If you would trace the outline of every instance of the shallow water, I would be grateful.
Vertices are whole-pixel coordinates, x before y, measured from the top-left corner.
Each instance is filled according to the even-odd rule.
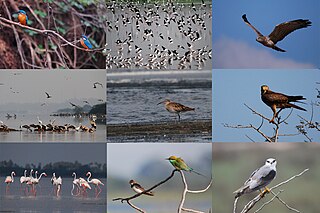
[[[71,131],[62,133],[54,132],[31,132],[24,129],[21,131],[4,132],[0,132],[0,141],[3,142],[75,142],[104,142],[106,137],[105,125],[97,124],[97,128],[94,133],[82,132]],[[37,115],[44,124],[48,124],[50,120],[56,119],[55,124],[59,125],[70,124],[77,126],[81,123],[86,126],[90,127],[90,124],[88,118],[80,118],[66,117],[55,117],[47,115],[21,114],[17,114],[17,118],[3,119],[3,121],[8,127],[20,130],[20,126],[26,124],[30,125],[31,123],[38,124]]]
[[[157,72],[153,72],[151,77],[150,74],[126,77],[122,76],[107,76],[108,87],[107,96],[108,103],[107,112],[107,124],[135,123],[171,121],[176,120],[177,116],[166,111],[166,110],[163,104],[158,105],[158,103],[166,99],[169,99],[187,106],[195,108],[195,111],[181,113],[181,120],[211,119],[211,71],[201,72],[180,73],[176,72],[161,74],[161,71]]]
[[[63,183],[61,191],[61,196],[57,197],[53,195],[53,188],[49,177],[45,177],[40,180],[40,185],[37,186],[37,196],[29,195],[25,195],[23,191],[20,187],[20,184],[18,180],[10,185],[10,189],[9,194],[5,194],[5,187],[1,180],[0,208],[0,212],[35,212],[33,213],[42,212],[55,212],[94,213],[106,212],[106,187],[102,188],[102,191],[98,198],[95,198],[94,189],[88,191],[87,197],[81,197],[71,196],[72,182],[73,179],[69,178],[63,178]],[[99,179],[103,182],[106,183],[106,179]],[[4,176],[0,179],[3,180]]]
[[[163,104],[158,105],[158,103],[166,99],[169,99],[187,106],[195,108],[195,111],[181,113],[181,121],[186,121],[205,120],[210,122],[212,116],[211,99],[211,71],[149,71],[147,72],[131,72],[119,74],[115,73],[111,73],[107,74],[107,82],[108,86],[107,97],[108,102],[107,111],[107,124],[133,124],[138,125],[168,123],[172,123],[172,125],[178,125],[176,115],[168,112],[165,108]],[[119,135],[115,137],[108,137],[107,142],[200,142],[207,142],[211,141],[211,131],[203,134],[195,134],[191,131],[186,133],[180,134],[169,132],[159,135],[148,135],[141,132],[141,135],[136,135],[129,136]]]

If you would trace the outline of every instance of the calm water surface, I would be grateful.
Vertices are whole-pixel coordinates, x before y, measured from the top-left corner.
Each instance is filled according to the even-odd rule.
[[[82,132],[71,131],[62,133],[52,132],[31,132],[24,129],[21,131],[4,132],[0,132],[0,142],[75,142],[104,142],[106,137],[106,131],[105,125],[97,124],[97,129],[94,133]],[[38,115],[32,114],[17,114],[17,118],[3,119],[4,123],[11,128],[20,130],[20,126],[26,124],[38,124],[37,115],[44,124],[48,124],[51,120],[56,119],[55,124],[58,125],[71,124],[79,127],[79,123],[89,127],[90,125],[88,118],[84,118],[62,117],[54,117],[47,114],[42,114]]]
[[[79,197],[71,196],[72,182],[73,179],[69,178],[63,178],[62,192],[60,197],[53,196],[53,188],[49,177],[42,178],[39,185],[37,187],[37,196],[29,195],[25,195],[23,191],[21,191],[20,186],[19,179],[11,185],[9,194],[5,194],[5,185],[2,181],[6,178],[1,176],[0,212],[32,212],[36,213],[47,212],[63,212],[86,213],[97,213],[106,212],[106,188],[102,188],[102,191],[98,198],[95,198],[94,193],[94,189],[90,190],[87,197]],[[99,179],[104,183],[106,183],[106,179]]]

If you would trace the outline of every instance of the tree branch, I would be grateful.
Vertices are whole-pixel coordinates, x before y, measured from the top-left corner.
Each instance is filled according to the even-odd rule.
[[[282,200],[278,197],[278,194],[273,193],[272,190],[277,188],[285,184],[286,184],[291,181],[297,177],[299,177],[303,175],[303,174],[309,170],[308,168],[306,169],[300,173],[296,175],[295,175],[288,179],[270,188],[271,193],[273,194],[275,198],[276,198],[289,209],[293,211],[299,212],[299,211],[293,208],[288,205]],[[259,202],[264,196],[262,196],[259,194],[245,205],[241,212],[242,213],[246,213],[255,206],[255,204]],[[234,211],[232,212],[236,213],[236,206],[238,198],[236,198],[234,202]]]

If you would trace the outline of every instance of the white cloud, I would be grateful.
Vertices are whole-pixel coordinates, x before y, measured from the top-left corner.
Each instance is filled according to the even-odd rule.
[[[314,65],[306,63],[301,63],[294,61],[290,59],[280,59],[275,57],[266,49],[256,49],[241,41],[234,40],[229,38],[222,38],[213,43],[213,68],[217,69],[222,68],[235,68],[239,69],[248,68],[293,68],[297,69],[304,68],[315,68]]]

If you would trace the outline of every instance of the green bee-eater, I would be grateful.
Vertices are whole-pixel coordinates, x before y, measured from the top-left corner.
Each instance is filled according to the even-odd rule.
[[[166,159],[178,170],[182,170],[190,172],[193,172],[199,175],[200,175],[205,177],[207,177],[202,174],[197,172],[186,164],[182,158],[174,156],[170,156],[170,157]]]

